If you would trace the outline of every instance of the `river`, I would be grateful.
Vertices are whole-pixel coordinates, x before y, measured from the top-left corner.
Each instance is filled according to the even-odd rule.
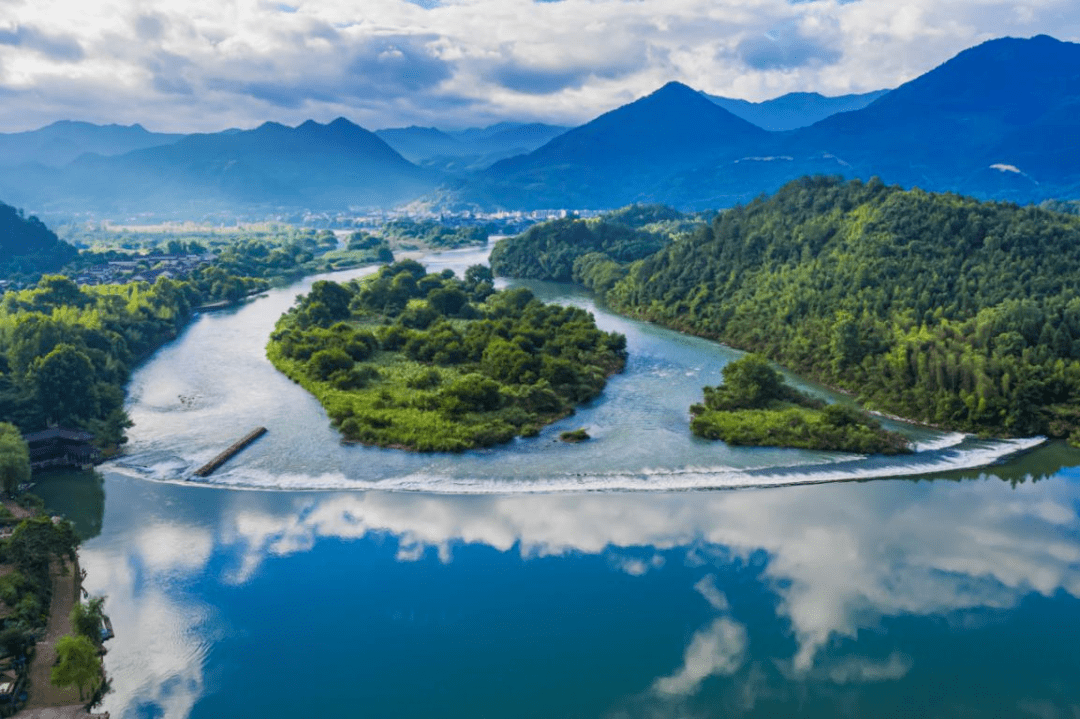
[[[113,686],[102,707],[116,717],[376,716],[381,717],[922,717],[1075,716],[1080,709],[1078,642],[1080,635],[1080,453],[1059,443],[987,441],[890,422],[919,444],[915,456],[883,459],[791,450],[730,448],[689,436],[687,408],[737,352],[605,312],[585,293],[560,285],[523,282],[541,298],[588,308],[603,328],[626,333],[631,359],[600,399],[532,439],[459,455],[421,455],[341,444],[315,400],[272,368],[262,354],[271,326],[314,277],[234,309],[202,316],[137,372],[129,388],[128,409],[135,423],[127,453],[96,477],[54,478],[40,488],[51,499],[77,484],[86,498],[65,507],[88,537],[81,551],[89,591],[103,595],[117,633],[105,661]],[[258,424],[270,432],[206,481],[191,482],[192,470]],[[461,271],[486,253],[468,249],[425,258],[429,268]],[[594,439],[577,446],[556,441],[558,431],[585,426]],[[842,402],[818,386],[798,385]]]

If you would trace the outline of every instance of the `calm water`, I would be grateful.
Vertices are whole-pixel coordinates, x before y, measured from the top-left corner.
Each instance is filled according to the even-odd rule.
[[[261,358],[269,328],[303,286],[281,291],[233,312],[205,316],[137,373],[130,389],[130,454],[99,477],[55,478],[40,488],[50,498],[60,483],[76,483],[85,500],[68,509],[88,536],[81,553],[90,591],[104,594],[117,633],[105,662],[114,686],[103,707],[115,717],[369,716],[374,717],[1074,717],[1080,714],[1080,471],[1080,453],[1054,443],[1011,457],[1034,442],[996,443],[903,427],[925,450],[906,460],[878,460],[782,450],[734,450],[688,437],[686,409],[734,354],[718,346],[598,312],[587,296],[557,286],[531,285],[540,296],[592,308],[602,326],[627,333],[632,357],[626,373],[612,380],[604,398],[536,438],[481,452],[431,457],[340,445],[317,404]],[[205,485],[188,481],[192,469],[257,424],[271,431]],[[572,447],[552,440],[559,430],[585,425],[596,440]],[[433,268],[468,266],[483,255],[463,251],[431,261]],[[906,476],[919,478],[835,483],[831,480]]]

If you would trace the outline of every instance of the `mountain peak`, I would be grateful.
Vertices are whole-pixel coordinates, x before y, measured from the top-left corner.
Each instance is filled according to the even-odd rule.
[[[670,81],[653,92],[624,107],[628,107],[639,103],[692,104],[690,105],[700,104],[703,100],[706,105],[711,103],[702,96],[700,92],[678,81]]]
[[[494,173],[516,172],[531,166],[542,166],[548,163],[568,163],[590,168],[590,172],[606,167],[654,166],[657,162],[672,165],[699,159],[704,156],[738,156],[754,146],[769,133],[713,103],[693,89],[679,82],[669,82],[649,95],[599,116],[590,122],[560,135],[530,154],[496,163],[491,169]]]
[[[669,94],[682,93],[697,93],[697,91],[681,82],[675,81],[669,81],[651,94],[656,95],[663,93]]]
[[[583,128],[596,124],[601,125],[654,127],[659,134],[679,134],[690,133],[682,140],[692,142],[694,138],[744,136],[757,136],[763,134],[762,130],[712,102],[696,90],[680,82],[672,81],[650,94],[601,116]]]
[[[1080,44],[1059,41],[1044,34],[1029,39],[1008,37],[991,40],[966,50],[922,76],[902,85],[879,102],[885,107],[907,103],[932,105],[960,113],[987,112],[1002,118],[1009,124],[1023,124],[1067,97],[1080,98]]]
[[[345,128],[351,129],[360,127],[346,118],[341,116],[328,123],[327,127],[339,130]]]

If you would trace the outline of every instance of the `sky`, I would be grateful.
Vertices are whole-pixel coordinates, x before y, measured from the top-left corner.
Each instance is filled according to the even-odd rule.
[[[270,120],[296,125],[309,118],[325,123],[341,115],[371,130],[412,125],[457,129],[511,120],[576,125],[647,94],[673,79],[712,94],[762,101],[794,90],[836,95],[895,87],[933,68],[963,50],[995,37],[1047,34],[1066,41],[1080,41],[1080,3],[1072,0],[498,0],[0,0],[0,132],[23,131],[64,119],[142,125],[153,131],[191,132],[253,127]]]

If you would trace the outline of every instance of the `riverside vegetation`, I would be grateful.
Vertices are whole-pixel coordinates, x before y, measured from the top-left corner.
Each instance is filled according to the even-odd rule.
[[[609,375],[624,368],[625,336],[599,331],[591,315],[582,309],[544,305],[525,289],[493,291],[491,271],[480,265],[471,266],[460,280],[450,270],[431,275],[418,263],[408,260],[381,268],[374,276],[345,284],[321,281],[278,321],[266,351],[274,366],[316,396],[346,440],[421,451],[457,451],[506,442],[518,435],[535,435],[543,425],[572,413],[575,405],[599,396]]]
[[[361,233],[353,233],[342,250],[331,231],[290,231],[237,235],[230,244],[215,235],[214,259],[183,278],[159,277],[156,281],[80,286],[64,275],[43,275],[31,288],[7,291],[0,300],[0,416],[26,433],[54,424],[87,429],[106,453],[117,451],[125,440],[124,430],[131,424],[123,408],[124,387],[135,364],[180,333],[203,303],[236,301],[270,286],[271,281],[346,263],[350,266],[393,257],[383,241]],[[136,259],[142,256],[102,249],[79,253],[36,220],[0,206],[0,229],[16,240],[29,237],[34,241],[23,242],[25,257],[39,257],[46,246],[48,258],[65,257],[65,271],[75,272],[90,265],[116,259]],[[152,249],[169,253],[204,252],[208,237],[148,233],[127,238],[132,242],[156,242]],[[23,279],[32,275],[30,270],[57,269],[55,263],[20,264]]]
[[[902,435],[882,429],[878,422],[856,408],[838,404],[828,404],[788,386],[781,375],[760,355],[750,354],[723,367],[724,384],[716,387],[704,387],[704,403],[691,406],[691,430],[695,435],[708,439],[719,439],[730,445],[775,446],[822,450],[891,454],[910,453],[909,443]]]
[[[760,353],[809,378],[851,393],[868,407],[957,430],[1010,436],[1037,434],[1080,439],[1080,218],[1047,210],[887,186],[878,180],[846,182],[838,178],[812,177],[788,183],[774,195],[725,211],[687,236],[666,239],[659,250],[618,255],[594,244],[571,245],[566,224],[548,223],[502,243],[491,256],[496,274],[562,280],[569,264],[572,279],[593,289],[614,310]],[[593,228],[591,234],[629,233],[629,228]]]

